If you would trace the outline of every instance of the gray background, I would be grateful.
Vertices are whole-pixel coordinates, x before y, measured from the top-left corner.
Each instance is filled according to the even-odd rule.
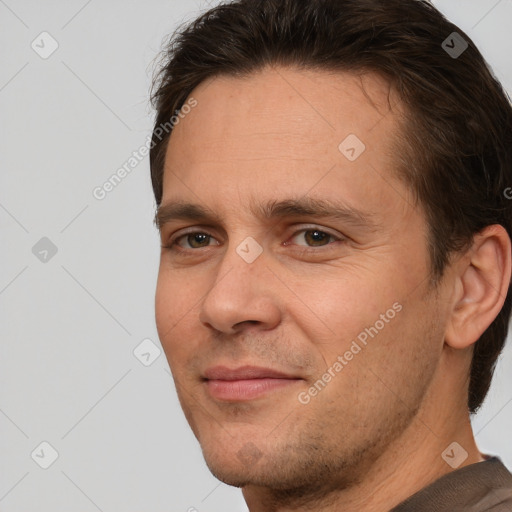
[[[151,221],[154,211],[147,156],[102,200],[94,199],[92,190],[101,185],[145,143],[151,128],[152,114],[147,102],[152,63],[164,38],[179,23],[209,6],[203,1],[72,1],[0,0],[0,39],[3,63],[0,69],[1,163],[0,214],[2,261],[0,268],[0,511],[7,512],[181,511],[218,512],[247,510],[239,491],[218,482],[207,470],[198,445],[181,413],[164,355],[153,348],[139,361],[132,351],[146,338],[159,347],[154,320],[153,304],[160,245]],[[474,39],[508,90],[512,92],[512,0],[464,0],[443,0],[434,3]],[[497,455],[512,469],[512,444],[509,440],[512,422],[512,348],[509,344],[499,363],[490,396],[474,423],[480,450]],[[59,47],[45,60],[30,46],[34,40],[39,52],[51,50],[52,41],[42,31],[47,31]],[[52,452],[42,441],[50,443],[59,456],[47,470],[40,467],[51,462]]]

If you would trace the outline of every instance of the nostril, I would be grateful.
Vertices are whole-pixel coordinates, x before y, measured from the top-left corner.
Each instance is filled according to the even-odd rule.
[[[248,325],[258,325],[262,322],[255,320],[247,320],[245,321],[239,322],[233,325],[233,329],[237,329]]]

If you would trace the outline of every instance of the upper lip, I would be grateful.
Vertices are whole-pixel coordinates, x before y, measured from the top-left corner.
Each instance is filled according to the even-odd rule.
[[[300,377],[290,375],[274,369],[255,366],[243,366],[231,369],[225,366],[215,366],[207,369],[203,375],[206,380],[224,380],[228,381],[243,380],[268,378],[287,379],[299,379]]]

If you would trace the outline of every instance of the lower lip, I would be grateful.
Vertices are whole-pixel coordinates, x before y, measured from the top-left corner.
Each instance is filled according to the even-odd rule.
[[[206,386],[211,396],[219,400],[232,401],[241,401],[254,399],[265,395],[271,392],[282,389],[299,381],[300,379],[261,378],[257,379],[235,380],[231,381],[223,380],[206,380]]]

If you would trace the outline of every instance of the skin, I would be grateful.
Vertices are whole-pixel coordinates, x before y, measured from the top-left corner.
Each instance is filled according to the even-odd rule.
[[[218,77],[200,84],[191,94],[199,103],[174,129],[167,148],[162,205],[180,201],[209,207],[216,219],[165,219],[165,206],[159,213],[162,249],[156,296],[156,320],[160,339],[172,371],[181,405],[212,473],[227,484],[241,486],[250,511],[386,511],[452,469],[440,455],[455,440],[469,454],[459,467],[483,460],[474,442],[467,409],[467,381],[473,344],[500,310],[510,278],[510,241],[501,226],[490,227],[478,236],[470,250],[454,258],[437,286],[432,286],[425,215],[394,171],[400,156],[394,146],[402,106],[383,79],[370,73],[362,76],[278,67],[264,69],[244,78]],[[292,383],[251,401],[227,401],[211,397],[202,377],[206,368],[219,364],[232,368],[247,365],[270,367],[297,377]],[[268,219],[257,214],[256,207],[268,202],[302,198],[328,200],[358,211],[367,224],[323,215],[288,215]],[[374,325],[395,303],[401,308],[306,405],[299,400],[350,347],[364,329]],[[367,147],[355,161],[349,161],[337,147],[350,134],[355,134]],[[249,264],[235,250],[249,235],[262,247],[262,253]],[[209,234],[194,239],[190,232]]]

